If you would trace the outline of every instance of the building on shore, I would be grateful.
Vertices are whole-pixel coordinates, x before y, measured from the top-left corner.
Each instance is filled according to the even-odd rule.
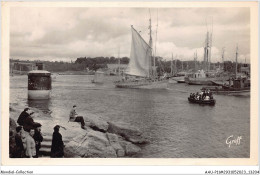
[[[39,62],[34,63],[30,62],[18,61],[11,61],[10,64],[10,73],[11,75],[15,74],[26,75],[29,71],[36,70],[43,70],[45,69],[45,65],[43,63]]]

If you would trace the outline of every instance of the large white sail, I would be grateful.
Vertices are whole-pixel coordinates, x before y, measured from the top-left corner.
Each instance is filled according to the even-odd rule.
[[[127,74],[144,77],[148,77],[150,76],[151,58],[152,51],[151,47],[147,44],[137,31],[132,27],[132,40],[130,58],[130,62],[128,67],[126,71]]]

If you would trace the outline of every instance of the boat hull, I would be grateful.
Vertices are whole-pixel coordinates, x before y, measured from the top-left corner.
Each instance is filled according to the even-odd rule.
[[[168,80],[152,81],[142,80],[140,81],[125,81],[115,82],[115,86],[118,88],[123,88],[140,89],[166,89],[168,86]]]
[[[209,89],[212,93],[216,94],[231,95],[236,95],[240,96],[238,95],[245,96],[250,96],[250,88],[236,89],[224,89],[220,86],[216,86],[214,87],[202,87],[201,91],[202,90]]]
[[[244,90],[240,91],[217,91],[212,93],[219,94],[225,94],[229,95],[244,96],[250,96],[250,90]]]
[[[179,77],[174,77],[169,80],[169,83],[177,83],[175,82],[180,83],[185,83],[185,78],[184,80],[185,76],[181,76]]]
[[[176,82],[181,83],[185,83],[185,80],[179,80]]]
[[[228,79],[229,78],[195,78],[185,77],[185,83],[189,84],[190,85],[213,85],[215,84],[212,82],[216,81],[220,81],[218,80],[224,81]]]
[[[202,104],[209,105],[215,105],[216,101],[215,99],[207,100],[197,100],[193,98],[188,97],[189,102],[192,103]]]

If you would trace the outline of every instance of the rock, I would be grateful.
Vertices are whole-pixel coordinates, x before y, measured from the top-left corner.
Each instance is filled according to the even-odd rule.
[[[81,134],[76,137],[66,145],[64,150],[65,154],[65,157],[86,157],[105,158],[113,158],[117,157],[117,154],[113,147],[111,146],[109,141],[105,133],[100,132],[89,129],[85,134]]]
[[[132,137],[127,137],[126,139],[131,142],[135,144],[145,144],[149,143],[148,139],[141,136],[130,136]]]
[[[91,114],[93,115],[88,114],[87,116],[84,116],[84,118],[86,125],[94,129],[95,130],[103,132],[106,132],[108,128],[108,123],[100,117],[96,115]]]
[[[13,112],[17,111],[14,107],[10,105],[9,107],[9,111],[12,112]]]
[[[56,125],[60,125],[61,127],[59,131],[61,134],[63,138],[63,140],[71,140],[80,134],[84,134],[88,131],[82,129],[80,123],[76,122],[72,122],[56,120],[43,120],[35,119],[34,121],[42,124],[41,130],[43,135],[46,136],[52,136],[54,129],[53,129]]]
[[[17,127],[16,123],[14,119],[10,118],[9,125],[9,156],[10,158],[14,157],[16,145],[15,141],[16,127]]]
[[[111,146],[113,147],[117,154],[117,157],[121,157],[125,156],[125,151],[119,143],[118,136],[116,134],[106,133],[107,135],[107,137],[109,141]]]
[[[125,152],[126,155],[128,156],[132,156],[140,152],[141,150],[141,148],[129,142],[122,140],[118,142],[120,143],[120,145],[124,148]]]
[[[148,140],[142,136],[142,134],[140,130],[134,127],[129,125],[129,124],[124,123],[120,123],[108,122],[109,126],[107,131],[111,133],[114,133],[119,135],[123,137],[127,140],[133,143],[140,144],[148,143]]]
[[[79,149],[78,143],[74,141],[71,141],[65,146],[64,151],[64,157],[68,157],[72,158],[83,157],[84,155],[84,153],[80,153],[79,151],[83,149]]]
[[[16,129],[17,125],[14,119],[12,118],[10,118],[10,119],[9,123],[10,121],[9,126],[10,128],[9,129],[14,131],[15,133],[16,131]]]

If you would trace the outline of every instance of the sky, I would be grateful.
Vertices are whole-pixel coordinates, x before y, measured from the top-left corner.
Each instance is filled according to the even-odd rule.
[[[10,11],[10,58],[28,60],[70,61],[74,61],[79,57],[95,57],[102,56],[107,57],[130,56],[131,42],[131,24],[138,31],[148,43],[149,36],[148,32],[149,20],[151,14],[152,25],[153,47],[156,48],[156,55],[162,57],[167,60],[171,60],[172,57],[182,60],[193,60],[194,54],[197,51],[199,61],[203,61],[203,48],[205,44],[206,33],[213,29],[212,40],[212,62],[222,62],[221,58],[223,47],[225,51],[225,60],[235,61],[235,54],[237,44],[239,53],[238,62],[250,62],[250,9],[248,8],[176,8],[151,8],[149,13],[149,8],[112,8],[58,7],[12,7]]]

